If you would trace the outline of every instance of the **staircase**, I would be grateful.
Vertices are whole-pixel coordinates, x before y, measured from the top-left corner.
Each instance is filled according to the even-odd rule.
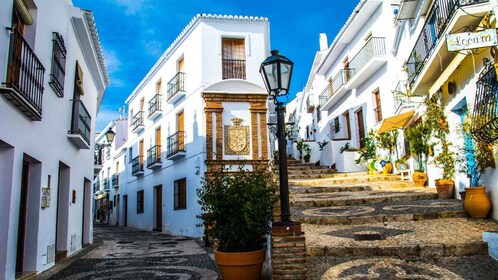
[[[401,181],[399,176],[394,175],[370,177],[366,172],[352,173],[338,173],[326,168],[289,161],[289,182],[292,219],[299,220],[306,235],[308,262],[308,279],[406,279],[402,275],[411,275],[417,279],[498,279],[498,262],[488,256],[487,245],[482,239],[482,232],[487,231],[498,231],[498,224],[492,220],[476,220],[468,217],[460,200],[451,199],[439,200],[435,189],[424,187],[415,187],[411,181]]]

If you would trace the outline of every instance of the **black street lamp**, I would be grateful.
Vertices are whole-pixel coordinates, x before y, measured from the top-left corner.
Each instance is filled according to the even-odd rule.
[[[98,149],[103,147],[110,146],[112,143],[114,139],[116,133],[110,128],[109,128],[107,132],[106,131],[105,135],[106,138],[107,144],[104,143],[104,144],[97,143],[96,146]]]
[[[296,224],[291,219],[289,200],[289,195],[288,176],[287,163],[286,142],[284,129],[285,121],[285,107],[282,102],[277,99],[277,97],[286,96],[288,95],[293,66],[293,62],[284,56],[281,56],[277,50],[273,50],[270,57],[269,57],[261,64],[260,71],[264,81],[267,90],[270,96],[273,100],[276,106],[275,110],[277,114],[277,133],[279,152],[279,164],[280,196],[280,206],[281,214],[280,221],[275,222],[276,225],[289,225]]]

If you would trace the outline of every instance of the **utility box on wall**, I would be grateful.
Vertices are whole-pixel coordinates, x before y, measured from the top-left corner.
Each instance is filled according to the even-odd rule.
[[[51,195],[51,189],[49,188],[42,188],[41,205],[42,208],[49,207],[50,207]]]

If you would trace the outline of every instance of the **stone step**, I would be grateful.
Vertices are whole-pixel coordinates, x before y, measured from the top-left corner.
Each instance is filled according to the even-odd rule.
[[[310,169],[301,168],[297,169],[288,169],[288,174],[338,174],[332,169]],[[279,174],[278,170],[276,170],[275,174]]]
[[[347,185],[325,186],[316,186],[312,187],[294,186],[290,186],[289,189],[291,194],[304,194],[327,193],[346,192],[350,192],[365,191],[372,190],[372,187],[367,185],[360,184],[358,185]]]
[[[328,178],[304,178],[298,179],[289,177],[289,184],[295,186],[325,186],[345,184],[365,183],[372,182],[397,181],[401,181],[401,177],[398,175],[376,176],[360,176],[362,175],[354,176],[342,176],[335,174],[323,174]]]
[[[369,205],[349,206],[339,206],[312,208],[300,208],[296,207],[292,208],[292,217],[302,223],[324,225],[362,225],[374,223],[388,223],[406,221],[416,221],[434,219],[468,217],[460,200],[419,200],[417,201],[402,201]]]
[[[437,199],[437,193],[432,189],[412,189],[408,191],[396,191],[388,190],[384,191],[378,190],[369,191],[347,192],[326,193],[296,194],[292,194],[290,198],[290,205],[293,207],[298,207],[302,208],[313,207],[344,206],[365,205],[403,201],[409,201],[420,200]]]
[[[334,256],[341,257],[346,256],[350,257],[355,256],[367,257],[376,256],[390,256],[406,258],[416,258],[439,257],[471,255],[487,255],[487,244],[482,241],[482,231],[498,231],[498,223],[493,220],[477,220],[469,218],[449,218],[445,219],[378,223],[371,223],[367,225],[337,225],[333,227],[326,225],[303,224],[302,228],[306,235],[307,252],[308,256]]]

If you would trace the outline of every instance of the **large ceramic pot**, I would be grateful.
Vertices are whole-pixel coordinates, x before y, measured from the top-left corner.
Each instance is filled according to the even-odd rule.
[[[261,279],[262,266],[266,255],[266,248],[258,251],[237,253],[231,253],[221,252],[214,250],[215,261],[217,264],[221,275],[221,279],[226,280],[246,280]]]
[[[386,175],[387,174],[388,174],[392,173],[393,167],[392,163],[388,162],[387,161],[384,167]]]
[[[425,184],[427,180],[427,176],[424,172],[418,171],[414,171],[412,178],[414,182],[415,186],[425,186]]]
[[[466,193],[465,198],[464,205],[465,209],[472,218],[486,218],[491,207],[490,201],[486,193],[486,186],[475,187],[465,188]]]
[[[454,194],[454,181],[452,180],[435,180],[435,185],[437,190],[438,196],[440,199],[453,198]]]

